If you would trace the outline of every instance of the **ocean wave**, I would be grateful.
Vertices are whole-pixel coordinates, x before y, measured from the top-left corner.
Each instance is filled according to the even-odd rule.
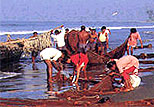
[[[106,27],[109,29],[126,29],[135,28],[139,29],[144,28],[154,28],[154,24],[153,26],[134,26],[122,27]]]
[[[32,34],[33,32],[44,33],[49,31],[52,29],[47,29],[49,30],[38,30],[24,31],[20,31],[6,32],[0,31],[0,35],[4,35],[8,34],[12,35],[13,34]],[[125,29],[136,28],[140,29],[141,28],[154,28],[154,24],[153,26],[132,26],[124,27],[126,26],[112,27],[107,27],[107,29],[112,29],[110,30],[114,29],[116,30]],[[101,29],[101,27],[86,27],[86,30],[89,31],[89,28],[96,29]],[[76,30],[80,30],[80,27],[75,27],[73,28],[69,28],[70,30],[75,29]]]
[[[21,31],[9,32],[0,32],[0,36],[1,35],[11,34],[9,35],[16,34],[16,35],[19,34],[32,34],[33,32],[44,33],[49,31],[51,30],[39,30],[41,31],[35,30],[31,30],[33,31]]]
[[[9,72],[1,72],[0,70],[0,80],[3,79],[11,78],[22,74],[22,73]]]

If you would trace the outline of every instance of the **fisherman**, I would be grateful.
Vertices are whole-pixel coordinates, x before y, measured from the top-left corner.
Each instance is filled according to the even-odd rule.
[[[62,69],[62,65],[61,62],[63,57],[64,59],[64,54],[63,56],[62,52],[55,48],[47,48],[45,49],[40,52],[40,56],[42,60],[44,60],[45,63],[47,67],[47,77],[49,82],[52,82],[52,68],[53,66],[57,68],[54,68],[58,70],[57,76],[55,77],[58,77],[56,78],[61,77],[60,73]]]
[[[128,40],[127,49],[127,53],[129,56],[129,47],[131,47],[131,55],[133,55],[133,48],[136,47],[137,43],[137,39],[139,39],[141,44],[141,48],[143,48],[143,46],[141,38],[139,32],[137,32],[136,28],[131,28],[130,31],[130,35]]]
[[[54,33],[56,34],[54,36],[53,34],[53,30],[51,30],[51,36],[54,40],[55,43],[56,41],[57,47],[55,47],[61,51],[66,51],[66,53],[70,54],[71,53],[66,47],[65,40],[66,42],[66,36],[65,35],[68,30],[69,32],[69,29],[64,30],[66,29],[64,29],[64,25],[61,25],[62,30],[61,31],[57,30],[56,29]]]
[[[98,38],[98,36],[96,30],[97,29],[91,29],[90,32],[91,30],[90,34],[90,38],[94,39],[95,43]]]
[[[84,73],[85,80],[87,80],[86,69],[88,62],[89,61],[87,55],[83,53],[79,52],[78,53],[71,56],[70,59],[67,60],[67,63],[69,63],[73,62],[75,65],[75,69],[73,73],[74,79],[75,77],[75,71],[77,71],[77,73],[76,80],[72,82],[74,83],[78,83],[79,75],[80,75],[80,71],[83,71]]]
[[[80,52],[84,52],[83,53],[85,52],[86,45],[90,37],[90,34],[85,30],[85,26],[81,26],[81,31],[80,31],[78,36],[79,40],[79,48]]]
[[[108,33],[106,29],[106,26],[102,26],[101,30],[102,31],[98,33],[98,41],[99,39],[98,48],[98,53],[99,51],[100,55],[108,53],[107,52],[108,47],[109,49],[108,43],[109,39],[108,41]]]
[[[57,30],[54,31],[55,35],[53,34],[53,30],[51,30],[51,37],[54,38],[54,42],[58,43],[57,44],[57,47],[56,48],[60,50],[63,50],[65,47],[65,39],[64,41],[65,32],[64,25],[61,25],[62,30],[61,31]]]
[[[37,50],[33,50],[31,54],[32,60],[33,67],[32,65],[34,71],[35,70],[37,69],[35,65],[35,60],[38,55],[38,51]],[[38,36],[38,33],[37,32],[33,32],[33,35],[28,38],[34,38]]]
[[[124,83],[125,89],[124,91],[130,91],[134,89],[134,88],[139,86],[141,80],[139,76],[138,78],[138,76],[139,62],[137,58],[133,56],[130,55],[124,56],[117,60],[117,59],[114,60],[109,62],[107,65],[108,68],[113,71],[112,73],[114,74],[116,72],[121,74],[124,79]]]
[[[38,35],[38,33],[37,32],[33,32],[33,36],[28,37],[31,38],[39,36]]]
[[[93,29],[89,28],[90,32],[90,38],[86,46],[86,48],[85,52],[87,52],[89,50],[96,52],[97,48],[96,50],[97,47],[96,44],[98,39],[98,35],[97,34],[96,29]]]

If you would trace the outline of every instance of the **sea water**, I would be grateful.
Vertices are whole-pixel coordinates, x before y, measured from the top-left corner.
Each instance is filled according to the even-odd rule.
[[[46,65],[42,62],[40,61],[40,57],[38,56],[36,60],[36,64],[37,70],[33,70],[32,68],[31,59],[30,57],[24,57],[20,59],[19,63],[14,64],[13,66],[9,67],[2,71],[0,71],[0,97],[9,98],[27,98],[38,99],[51,98],[55,98],[55,96],[48,93],[49,92],[61,92],[73,87],[70,83],[66,82],[62,83],[54,82],[53,84],[49,84],[47,81],[46,70]],[[13,22],[9,21],[11,22],[0,22],[0,42],[2,42],[6,41],[6,34],[11,34],[11,38],[13,39],[22,38],[27,38],[33,35],[32,32],[36,31],[39,33],[43,33],[49,31],[54,28],[63,24],[65,28],[74,29],[80,30],[80,26],[84,24],[87,28],[96,28],[96,31],[99,32],[101,27],[104,25],[109,29],[111,30],[111,35],[109,35],[109,47],[113,49],[114,49],[125,41],[125,39],[129,36],[130,32],[130,28],[134,28],[133,27],[137,28],[137,29],[141,36],[144,45],[150,44],[154,45],[154,34],[153,34],[149,32],[154,32],[154,22]],[[151,48],[139,49],[134,50],[134,55],[138,55],[141,53],[154,53],[154,47]],[[154,64],[140,64],[140,67],[144,68],[154,66]],[[71,66],[64,70],[67,71],[73,74],[73,70]],[[56,75],[54,71],[56,70],[54,70],[52,75]],[[154,60],[153,58],[151,59],[147,59],[150,60]],[[140,45],[139,41],[137,45]],[[144,74],[141,75],[144,76]]]

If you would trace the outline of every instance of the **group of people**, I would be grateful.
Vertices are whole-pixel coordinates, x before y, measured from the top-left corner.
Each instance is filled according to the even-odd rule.
[[[106,26],[102,26],[101,30],[97,35],[96,29],[93,29],[89,28],[90,32],[88,32],[85,30],[85,26],[81,26],[81,31],[79,33],[79,50],[81,50],[83,52],[88,52],[86,51],[90,50],[94,51],[101,55],[106,54],[107,52],[108,47],[109,49],[109,33],[111,36],[111,33],[109,29],[106,29]]]
[[[63,24],[61,27],[61,31],[57,30],[53,31],[52,29],[51,32],[51,37],[52,37],[54,42],[53,45],[54,48],[47,48],[41,51],[40,54],[42,61],[43,59],[46,65],[47,65],[48,79],[50,81],[52,81],[52,66],[53,66],[57,69],[59,69],[57,75],[60,79],[62,77],[58,75],[60,75],[62,71],[62,60],[65,59],[65,62],[68,63],[73,63],[75,66],[73,74],[74,79],[76,76],[74,83],[78,83],[78,82],[80,71],[82,71],[84,72],[85,80],[87,80],[86,69],[88,62],[88,58],[86,52],[87,50],[91,50],[91,49],[95,50],[96,46],[96,42],[100,44],[97,46],[101,47],[97,49],[105,54],[107,53],[108,43],[108,31],[107,33],[106,28],[104,25],[98,35],[97,34],[95,29],[88,29],[91,31],[89,32],[85,30],[85,26],[81,26],[81,29],[79,33],[78,34],[79,43],[78,45],[78,49],[77,53],[73,54],[68,58],[64,58],[65,56],[63,52],[65,50],[68,54],[72,53],[66,48],[65,44],[66,46],[65,40],[66,42],[66,38],[65,34],[67,34],[69,30],[67,28],[65,31]],[[60,65],[56,67],[55,67],[56,65]],[[100,42],[102,43],[99,43]]]
[[[51,37],[54,41],[53,46],[52,48],[47,48],[41,51],[40,54],[41,59],[44,61],[47,67],[47,73],[48,81],[52,82],[52,67],[54,66],[57,70],[58,72],[56,77],[61,79],[61,73],[63,72],[62,61],[65,61],[65,63],[73,63],[75,66],[73,74],[73,77],[76,77],[74,82],[72,83],[78,83],[78,82],[80,71],[84,72],[85,79],[87,80],[86,69],[89,60],[86,53],[89,49],[90,50],[94,51],[101,55],[106,54],[109,47],[109,35],[111,35],[111,33],[109,29],[108,28],[107,30],[105,26],[102,26],[101,30],[97,35],[96,29],[93,29],[89,28],[90,31],[86,31],[85,26],[81,26],[81,29],[78,34],[79,44],[77,53],[73,54],[67,49],[65,45],[66,37],[65,35],[69,32],[69,29],[64,29],[64,28],[63,24],[61,27],[61,31],[57,30],[53,31],[52,29],[51,32]],[[127,47],[127,53],[128,55],[116,60],[113,59],[112,61],[108,62],[107,67],[113,72],[109,74],[111,75],[117,73],[121,75],[124,79],[125,83],[124,83],[127,90],[132,90],[133,88],[138,86],[140,82],[140,78],[136,75],[138,74],[139,62],[133,55],[133,49],[137,44],[137,39],[139,39],[141,44],[141,47],[143,47],[142,41],[140,36],[136,29],[132,27],[129,37]],[[68,56],[64,55],[63,50],[65,50],[71,56]],[[131,55],[129,55],[129,47],[131,47]],[[131,81],[135,81],[136,82],[131,82]],[[132,78],[135,80],[131,80]],[[138,78],[136,79],[133,78]]]
[[[54,31],[54,34],[52,29],[51,31],[51,37],[53,38],[54,44],[54,48],[47,48],[43,50],[40,52],[40,56],[47,66],[48,79],[51,83],[52,79],[52,66],[54,66],[58,71],[57,76],[56,76],[58,79],[61,78],[61,73],[63,72],[62,61],[64,61],[64,58],[65,60],[66,63],[72,63],[76,66],[75,67],[73,75],[75,78],[75,73],[77,73],[76,79],[75,79],[74,83],[77,83],[79,78],[79,75],[81,70],[84,71],[85,77],[85,79],[87,79],[86,72],[86,67],[88,63],[88,58],[86,54],[81,52],[80,51],[70,56],[68,57],[70,58],[65,58],[66,56],[65,55],[63,52],[66,51],[68,55],[69,54],[70,54],[69,50],[66,48],[65,43],[66,38],[65,35],[66,34],[68,33],[68,29],[65,30],[63,25],[61,26],[62,30],[61,31],[57,30]],[[63,74],[67,77],[69,77],[70,76],[66,76],[64,72]],[[85,43],[84,40],[83,43]]]
[[[141,48],[143,48],[143,46],[141,38],[139,34],[135,28],[131,28],[130,30],[130,34],[128,39],[127,48],[127,56],[124,56],[119,59],[112,59],[107,65],[107,66],[112,72],[111,71],[110,75],[118,74],[117,73],[120,75],[121,75],[124,80],[124,86],[125,86],[124,90],[126,91],[130,91],[134,89],[134,88],[139,86],[141,81],[140,77],[138,75],[139,64],[139,60],[136,57],[132,56],[133,54],[133,48],[137,46],[137,40],[139,39],[141,44]],[[129,48],[131,48],[131,54],[130,56],[129,53]]]

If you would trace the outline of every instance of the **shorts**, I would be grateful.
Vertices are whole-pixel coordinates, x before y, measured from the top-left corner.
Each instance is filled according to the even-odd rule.
[[[106,47],[106,43],[107,45],[106,41],[104,42],[98,42],[98,46],[100,47],[104,46],[102,47]]]
[[[86,44],[81,44],[80,42],[79,47],[79,51],[83,53],[85,53],[86,48]]]
[[[86,46],[85,52],[89,51],[87,50],[95,51],[96,44],[94,43],[88,43]]]
[[[34,57],[38,56],[38,52],[32,51],[32,54],[30,54]]]
[[[135,47],[137,46],[135,45],[131,45],[128,43],[127,42],[127,46],[130,46],[134,48]]]

